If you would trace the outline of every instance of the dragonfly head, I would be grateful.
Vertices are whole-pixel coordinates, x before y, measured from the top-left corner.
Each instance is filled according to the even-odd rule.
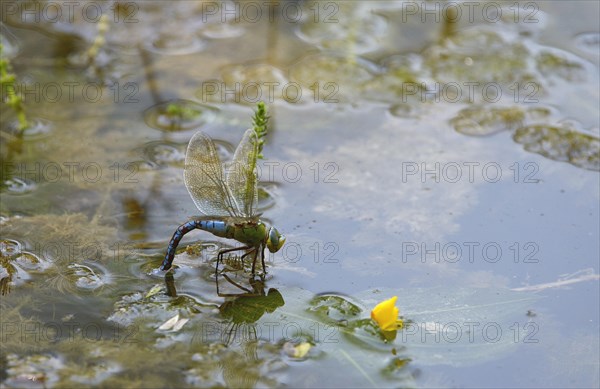
[[[270,252],[273,253],[277,252],[284,244],[286,239],[284,235],[280,234],[276,228],[271,226],[268,235],[266,245]]]

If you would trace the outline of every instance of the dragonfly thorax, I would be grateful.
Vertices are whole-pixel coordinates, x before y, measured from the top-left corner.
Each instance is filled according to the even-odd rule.
[[[270,252],[276,252],[282,247],[285,241],[285,237],[279,233],[275,227],[268,227],[263,221],[249,221],[251,222],[232,223],[229,227],[229,233],[227,237],[232,238],[251,247],[267,246]]]

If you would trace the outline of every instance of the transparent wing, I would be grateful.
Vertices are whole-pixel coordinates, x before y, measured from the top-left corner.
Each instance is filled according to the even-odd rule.
[[[184,179],[186,187],[195,204],[202,214],[209,216],[240,217],[242,216],[238,210],[236,202],[232,196],[231,192],[224,180],[223,167],[212,140],[202,132],[198,132],[191,139],[187,148],[184,171]]]
[[[226,178],[227,186],[230,190],[237,210],[239,214],[244,217],[253,217],[257,208],[258,199],[256,157],[258,153],[258,139],[256,133],[253,129],[247,129],[244,135],[234,154],[232,162],[226,168],[227,174]]]

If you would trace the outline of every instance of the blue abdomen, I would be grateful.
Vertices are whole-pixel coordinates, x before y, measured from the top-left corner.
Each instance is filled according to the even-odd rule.
[[[222,221],[213,221],[203,220],[201,221],[195,221],[196,225],[196,228],[198,228],[211,233],[217,236],[221,237],[228,238],[228,227],[226,222]]]
[[[203,220],[199,221],[195,220],[186,223],[178,227],[173,236],[167,248],[167,252],[164,260],[161,266],[161,270],[167,270],[171,268],[177,247],[183,236],[194,229],[200,229],[211,233],[217,236],[227,238],[231,238],[234,234],[230,230],[225,222],[221,221],[211,221]]]

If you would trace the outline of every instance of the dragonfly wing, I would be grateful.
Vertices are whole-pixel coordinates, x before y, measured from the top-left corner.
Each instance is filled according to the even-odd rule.
[[[258,139],[256,133],[253,129],[247,129],[244,135],[234,154],[233,159],[226,169],[227,173],[226,181],[227,185],[230,190],[238,212],[242,217],[252,217],[257,207],[258,200],[257,181],[258,181],[257,174],[256,161],[258,153]]]
[[[190,141],[187,148],[184,171],[184,179],[186,187],[195,204],[202,214],[209,216],[223,216],[227,217],[236,216],[240,216],[237,211],[237,206],[224,179],[223,167],[213,142],[207,135],[201,132],[197,132]]]

